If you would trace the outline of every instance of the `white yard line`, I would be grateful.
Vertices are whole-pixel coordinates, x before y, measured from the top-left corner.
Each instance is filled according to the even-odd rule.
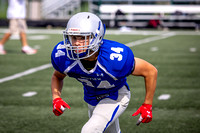
[[[158,36],[155,36],[143,39],[128,43],[126,45],[129,47],[135,46],[147,43],[154,41],[160,40],[163,39],[174,36],[175,35],[177,34],[173,32],[168,32],[170,33],[165,33]]]
[[[36,93],[38,92],[32,91],[28,91],[30,92],[23,93],[22,96],[25,97],[31,97],[38,94]]]
[[[12,80],[19,78],[23,76],[25,76],[36,72],[39,71],[46,69],[52,66],[51,64],[47,64],[37,67],[29,69],[23,72],[18,73],[4,78],[0,79],[0,83],[2,83]],[[165,33],[158,36],[151,37],[140,40],[139,40],[125,44],[126,45],[129,47],[135,46],[143,44],[154,41],[163,39],[176,35],[174,32],[168,32],[170,33]]]
[[[53,65],[50,64],[47,64],[37,67],[29,69],[23,72],[18,73],[4,78],[0,79],[0,83],[3,83],[7,81],[13,80],[21,77],[24,76],[34,73],[38,71],[40,71],[51,67]]]
[[[167,100],[171,98],[171,95],[169,94],[163,94],[159,96],[158,99],[159,100]]]

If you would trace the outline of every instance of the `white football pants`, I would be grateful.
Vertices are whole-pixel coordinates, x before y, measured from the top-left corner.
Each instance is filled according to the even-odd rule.
[[[128,105],[130,100],[130,92],[125,85],[118,91],[118,98],[117,100],[113,100],[109,98],[102,99],[96,106],[92,106],[88,104],[89,111],[89,118],[90,118],[87,123],[83,126],[81,133],[119,133],[121,132],[119,124],[119,116],[124,112]]]

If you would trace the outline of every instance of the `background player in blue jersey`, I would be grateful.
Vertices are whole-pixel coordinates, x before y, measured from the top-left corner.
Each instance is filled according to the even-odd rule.
[[[84,12],[74,15],[68,22],[66,29],[63,33],[64,41],[58,43],[53,49],[51,57],[52,63],[55,70],[53,74],[51,83],[53,103],[53,113],[58,116],[64,112],[66,108],[70,109],[70,107],[61,97],[61,91],[63,87],[63,79],[68,76],[76,79],[82,83],[84,91],[84,100],[88,103],[89,115],[89,120],[83,127],[81,133],[100,133],[104,132],[109,133],[119,133],[121,132],[119,124],[119,116],[124,112],[128,105],[130,100],[130,90],[125,78],[130,75],[143,76],[145,80],[145,84],[146,92],[144,102],[138,110],[133,115],[133,116],[141,114],[137,124],[150,122],[152,119],[152,103],[157,81],[157,69],[149,63],[141,59],[134,57],[134,55],[130,48],[120,43],[114,41],[103,39],[105,32],[105,27],[97,16],[91,13]]]

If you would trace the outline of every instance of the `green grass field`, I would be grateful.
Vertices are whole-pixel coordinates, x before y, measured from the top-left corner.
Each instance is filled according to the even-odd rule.
[[[200,128],[199,124],[200,118],[200,33],[192,31],[172,31],[178,33],[170,37],[144,43],[143,44],[131,47],[136,57],[144,59],[150,62],[158,68],[158,78],[157,87],[154,99],[153,110],[153,122],[146,124],[141,124],[140,126],[136,126],[136,122],[139,116],[135,118],[131,116],[143,102],[145,91],[143,78],[130,76],[128,80],[132,96],[131,101],[126,111],[120,118],[120,122],[122,133],[200,133]],[[5,133],[80,133],[82,127],[88,119],[87,110],[87,105],[83,100],[83,92],[81,84],[74,79],[66,77],[62,94],[62,98],[71,106],[71,109],[66,111],[64,114],[58,117],[52,113],[52,103],[50,87],[51,77],[54,69],[52,67],[21,77],[8,81],[0,83],[0,132]],[[26,71],[26,70],[50,63],[50,55],[53,48],[56,43],[62,40],[62,34],[50,34],[39,32],[37,33],[29,33],[27,37],[32,38],[41,35],[45,36],[49,38],[42,40],[35,40],[29,39],[30,46],[38,48],[38,54],[29,56],[21,53],[21,45],[19,40],[11,40],[6,43],[5,48],[7,52],[7,55],[0,55],[0,80],[9,76]],[[136,34],[124,33],[110,34],[106,35],[105,39],[112,39],[126,44],[130,42],[161,35],[163,33],[151,34],[143,34],[141,30]],[[21,95],[31,91],[37,92],[37,95],[30,97],[24,97]],[[163,94],[169,94],[171,99],[163,100],[158,100],[158,97]],[[4,34],[0,33],[0,39]]]

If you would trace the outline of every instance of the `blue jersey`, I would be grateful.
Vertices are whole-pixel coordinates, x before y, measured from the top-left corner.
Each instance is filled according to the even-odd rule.
[[[85,69],[80,60],[70,60],[67,56],[67,54],[65,46],[63,42],[63,41],[58,43],[54,48],[52,52],[51,59],[53,67],[58,71],[70,77],[76,78],[77,80],[83,84],[84,92],[84,100],[88,103],[94,106],[103,98],[108,97],[114,100],[117,100],[118,96],[118,91],[121,87],[125,85],[128,87],[128,85],[126,81],[126,77],[132,73],[135,64],[133,52],[132,53],[131,49],[123,44],[117,42],[104,39],[103,38],[103,43],[100,47],[99,49],[99,53],[95,67],[89,71]]]

